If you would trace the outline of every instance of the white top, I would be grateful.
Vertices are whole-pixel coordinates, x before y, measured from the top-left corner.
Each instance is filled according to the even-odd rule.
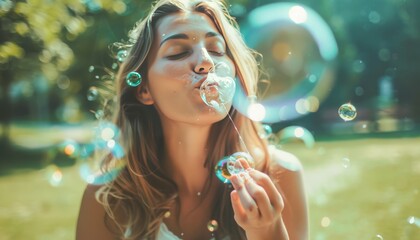
[[[167,228],[166,224],[162,222],[159,229],[158,235],[156,240],[182,240],[179,238]]]
[[[173,233],[169,230],[165,224],[165,223],[162,222],[160,226],[158,234],[156,240],[182,240],[179,238]],[[231,238],[227,237],[225,238],[222,239],[224,240],[228,240]],[[215,238],[211,238],[210,240],[215,240]]]

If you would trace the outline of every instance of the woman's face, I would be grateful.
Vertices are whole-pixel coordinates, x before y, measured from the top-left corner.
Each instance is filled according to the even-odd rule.
[[[163,121],[167,120],[192,124],[211,124],[224,118],[227,114],[218,112],[204,103],[200,96],[199,88],[201,84],[206,78],[209,71],[216,64],[222,62],[226,64],[230,69],[231,78],[235,78],[235,68],[233,62],[227,55],[226,43],[214,24],[207,15],[200,13],[178,13],[166,16],[157,22],[155,32],[155,37],[148,60],[148,89],[154,104],[158,111]],[[229,109],[230,105],[225,106]]]

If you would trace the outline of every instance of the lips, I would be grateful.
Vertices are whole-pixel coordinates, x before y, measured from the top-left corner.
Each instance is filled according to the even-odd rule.
[[[207,78],[207,76],[204,77],[200,80],[194,85],[194,88],[199,89],[200,89],[200,88],[203,83]]]
[[[204,77],[193,86],[197,89],[199,89],[204,86],[202,85],[205,84],[204,88],[205,87],[207,89],[214,87],[219,87],[219,83],[213,78]]]

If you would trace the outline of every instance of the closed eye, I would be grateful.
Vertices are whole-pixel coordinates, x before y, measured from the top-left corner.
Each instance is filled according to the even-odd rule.
[[[224,56],[225,54],[225,52],[223,51],[208,51],[211,53],[217,56]]]
[[[176,54],[168,56],[167,55],[167,59],[172,60],[177,60],[182,58],[188,55],[189,53],[190,52],[187,51],[183,52]]]

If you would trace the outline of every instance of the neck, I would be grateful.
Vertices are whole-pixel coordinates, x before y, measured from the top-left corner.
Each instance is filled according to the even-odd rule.
[[[209,170],[203,166],[208,155],[207,142],[211,126],[197,126],[178,124],[173,125],[169,124],[163,124],[163,130],[165,145],[165,169],[171,178],[174,180],[178,187],[180,195],[186,196],[195,195],[202,191],[208,178]]]

